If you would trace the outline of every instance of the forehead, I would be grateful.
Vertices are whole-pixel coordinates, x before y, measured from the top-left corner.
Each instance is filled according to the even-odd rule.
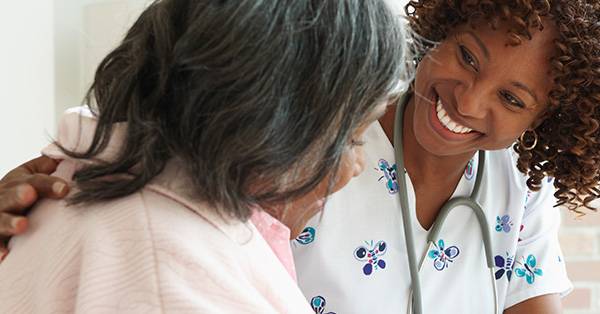
[[[548,18],[543,18],[542,21],[543,25],[543,29],[541,30],[535,27],[528,30],[532,36],[531,41],[525,36],[521,36],[521,45],[510,45],[510,34],[515,28],[515,24],[505,21],[498,23],[497,28],[493,28],[486,22],[482,21],[470,24],[461,24],[452,29],[451,33],[470,31],[491,42],[503,47],[510,47],[517,48],[525,46],[530,47],[535,47],[548,45],[552,45],[553,41],[558,35],[555,22]]]

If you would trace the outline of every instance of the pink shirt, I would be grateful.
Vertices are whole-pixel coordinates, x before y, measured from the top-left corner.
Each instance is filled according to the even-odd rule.
[[[10,245],[11,252],[0,265],[0,313],[262,313],[313,313],[292,276],[293,268],[285,268],[281,261],[292,266],[289,251],[289,231],[268,215],[256,214],[251,220],[257,224],[224,218],[207,205],[194,199],[189,188],[189,178],[177,161],[173,160],[158,177],[138,192],[120,199],[84,206],[66,206],[64,201],[44,200],[35,207],[30,217],[30,228],[26,234],[12,238]],[[71,149],[87,147],[96,122],[84,109],[68,112],[61,123],[58,138],[60,143]],[[63,160],[55,174],[69,181],[74,171],[83,163],[65,156],[52,144],[43,153]],[[127,125],[118,125],[107,150],[99,158],[109,158],[118,148],[120,137]],[[265,232],[265,238],[259,233],[258,228]],[[287,249],[280,243],[285,238]]]
[[[261,210],[256,210],[251,217],[251,221],[269,245],[277,257],[294,280],[296,281],[296,274],[294,261],[290,244],[290,229],[267,213]]]

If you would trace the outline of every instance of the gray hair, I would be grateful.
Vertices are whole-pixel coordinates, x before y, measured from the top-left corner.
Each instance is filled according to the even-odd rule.
[[[270,206],[298,198],[313,190],[326,176],[336,173],[343,153],[348,147],[352,133],[363,124],[376,105],[404,87],[406,75],[406,49],[403,26],[382,0],[300,0],[296,1],[266,0],[163,0],[153,2],[140,16],[119,46],[107,56],[99,67],[86,101],[94,100],[98,124],[91,147],[84,154],[68,153],[79,158],[92,158],[106,148],[114,123],[126,121],[128,125],[126,139],[118,158],[108,163],[89,166],[77,172],[74,178],[81,190],[70,200],[75,203],[100,201],[128,195],[138,190],[163,170],[168,160],[178,158],[184,161],[198,197],[228,214],[243,220],[248,218],[253,206]],[[122,173],[132,174],[107,181],[102,178]]]

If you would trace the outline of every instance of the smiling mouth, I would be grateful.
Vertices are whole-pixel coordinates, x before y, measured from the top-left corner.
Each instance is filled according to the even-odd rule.
[[[447,130],[452,132],[456,134],[465,134],[473,132],[473,129],[467,127],[462,125],[456,121],[452,120],[444,108],[441,100],[438,95],[438,99],[436,105],[436,115],[439,121]]]
[[[438,121],[445,130],[457,135],[469,135],[472,133],[478,133],[478,132],[453,120],[445,109],[445,104],[437,92],[435,94],[436,103],[435,101],[435,112],[434,116],[436,116]]]

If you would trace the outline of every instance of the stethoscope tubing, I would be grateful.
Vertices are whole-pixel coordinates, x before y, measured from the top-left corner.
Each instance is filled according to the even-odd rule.
[[[423,314],[420,274],[420,269],[422,265],[423,257],[417,265],[414,233],[412,224],[413,218],[413,214],[408,205],[408,195],[406,179],[404,174],[403,143],[404,100],[400,100],[396,111],[394,127],[394,146],[397,168],[400,173],[397,177],[399,186],[398,193],[401,207],[408,262],[411,279],[411,287],[409,297],[408,309],[417,314]],[[498,307],[497,288],[495,283],[493,250],[489,225],[486,218],[485,213],[476,200],[478,199],[485,169],[486,152],[479,150],[478,168],[473,190],[470,197],[455,197],[446,202],[440,211],[427,237],[427,243],[429,248],[438,238],[446,219],[452,210],[459,206],[468,206],[475,214],[480,227],[486,258],[486,264],[490,271],[490,277],[493,288],[494,298],[494,314],[498,313]]]

